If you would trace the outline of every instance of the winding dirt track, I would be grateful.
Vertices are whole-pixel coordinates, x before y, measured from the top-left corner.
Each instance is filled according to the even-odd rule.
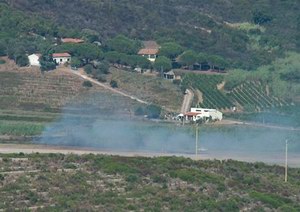
[[[73,70],[69,71],[73,74],[78,76],[93,83],[102,87],[113,92],[129,98],[143,104],[150,104],[150,103],[140,99],[136,97],[125,93],[121,91],[115,89],[107,85],[89,77],[83,74],[78,71],[71,71]]]

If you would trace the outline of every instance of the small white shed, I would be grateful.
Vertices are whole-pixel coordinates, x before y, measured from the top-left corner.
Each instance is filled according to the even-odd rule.
[[[41,54],[39,54],[35,53],[37,54],[32,54],[28,56],[29,64],[32,66],[36,66],[40,67],[40,62],[39,60],[41,56]]]

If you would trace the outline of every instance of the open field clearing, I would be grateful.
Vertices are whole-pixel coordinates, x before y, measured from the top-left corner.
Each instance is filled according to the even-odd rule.
[[[143,99],[148,102],[156,104],[169,108],[174,111],[180,112],[180,108],[183,100],[183,95],[178,85],[173,84],[171,81],[168,81],[161,78],[157,78],[156,76],[146,75],[120,70],[115,68],[111,68],[111,75],[112,73],[111,79],[118,81],[118,87],[126,92]]]
[[[95,85],[91,88],[86,88],[82,86],[84,80],[68,71],[63,69],[42,73],[36,68],[18,68],[12,61],[5,59],[6,63],[4,65],[0,65],[0,109],[5,110],[10,110],[14,109],[30,111],[55,112],[61,112],[62,108],[69,107],[71,109],[74,105],[78,106],[80,104],[96,108],[100,108],[108,110],[112,108],[119,108],[119,111],[134,110],[137,103],[128,98],[123,97],[117,94],[113,94],[109,91],[99,86]]]
[[[289,169],[289,179],[288,183],[283,183],[284,168],[277,166],[268,166],[261,163],[251,164],[233,161],[195,161],[188,159],[172,157],[145,158],[141,157],[135,158],[86,154],[81,156],[72,154],[67,155],[59,154],[1,154],[0,187],[0,209],[23,210],[27,209],[44,211],[65,209],[72,210],[149,210],[181,211],[186,210],[203,210],[238,211],[247,209],[255,211],[262,210],[282,210],[297,211],[300,207],[299,169]]]

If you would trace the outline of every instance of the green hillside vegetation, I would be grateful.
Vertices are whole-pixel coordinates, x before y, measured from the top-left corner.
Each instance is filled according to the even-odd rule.
[[[193,161],[189,159],[170,157],[146,158],[131,158],[112,156],[90,155],[34,154],[27,155],[19,154],[1,155],[0,188],[0,209],[9,210],[23,210],[36,208],[41,211],[82,210],[94,210],[98,211],[107,210],[117,211],[130,210],[160,211],[162,209],[169,211],[239,211],[246,208],[255,211],[300,211],[299,198],[300,189],[299,184],[299,169],[289,169],[289,178],[287,183],[283,183],[284,168],[277,166],[268,166],[261,163],[252,164],[233,161]]]
[[[1,0],[9,5],[35,17],[40,16],[59,24],[76,30],[92,40],[101,40],[104,44],[115,35],[123,34],[131,38],[143,40],[154,39],[161,43],[175,42],[188,49],[212,55],[218,55],[229,61],[232,67],[253,69],[263,64],[267,64],[286,51],[299,51],[299,33],[300,21],[298,13],[300,5],[297,1],[267,0],[260,0],[253,2],[234,0],[225,1],[221,0],[201,1],[192,0],[187,2],[182,0],[165,1],[153,0],[149,1],[117,0],[98,1],[90,0],[76,0],[70,5],[67,1],[29,0],[18,1],[14,0]],[[46,30],[36,30],[42,32]]]
[[[300,98],[300,68],[300,54],[292,53],[288,53],[284,58],[278,59],[269,65],[259,67],[256,71],[247,71],[238,69],[230,71],[225,75],[207,75],[188,73],[183,78],[182,89],[185,89],[189,87],[199,89],[203,94],[203,101],[200,106],[205,107],[210,107],[224,109],[237,105],[247,111],[259,111],[282,107],[295,104],[299,106]],[[224,90],[218,90],[216,86],[225,80]]]
[[[300,86],[300,54],[292,53],[288,53],[285,58],[276,60],[272,64],[265,66],[260,67],[256,70],[252,72],[246,72],[243,70],[236,70],[229,72],[225,79],[226,83],[225,88],[230,91],[230,90],[235,89],[243,83],[251,81],[254,82],[259,82],[259,84],[269,90],[268,92],[273,95],[281,98],[289,102],[299,102]]]

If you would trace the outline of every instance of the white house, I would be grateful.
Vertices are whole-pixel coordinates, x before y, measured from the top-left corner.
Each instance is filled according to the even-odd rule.
[[[58,64],[64,64],[71,61],[71,55],[68,53],[54,53],[52,56],[53,60]]]
[[[40,67],[40,63],[39,60],[42,55],[40,54],[39,54],[35,53],[37,54],[32,54],[28,56],[29,64],[32,66],[36,66]]]
[[[214,121],[218,121],[222,120],[223,116],[223,114],[219,111],[215,109],[199,108],[191,108],[191,111],[185,114],[185,116],[186,120],[190,120],[195,121],[202,119],[206,119],[207,120],[211,118]]]
[[[154,41],[143,41],[143,44],[144,48],[140,49],[138,53],[138,55],[145,57],[150,61],[153,62],[155,61],[158,55],[159,49],[159,45]]]
[[[149,61],[154,62],[155,62],[156,59],[158,55],[158,51],[160,50],[156,49],[152,49],[145,48],[141,49],[138,53],[138,55],[142,56],[148,59]]]

